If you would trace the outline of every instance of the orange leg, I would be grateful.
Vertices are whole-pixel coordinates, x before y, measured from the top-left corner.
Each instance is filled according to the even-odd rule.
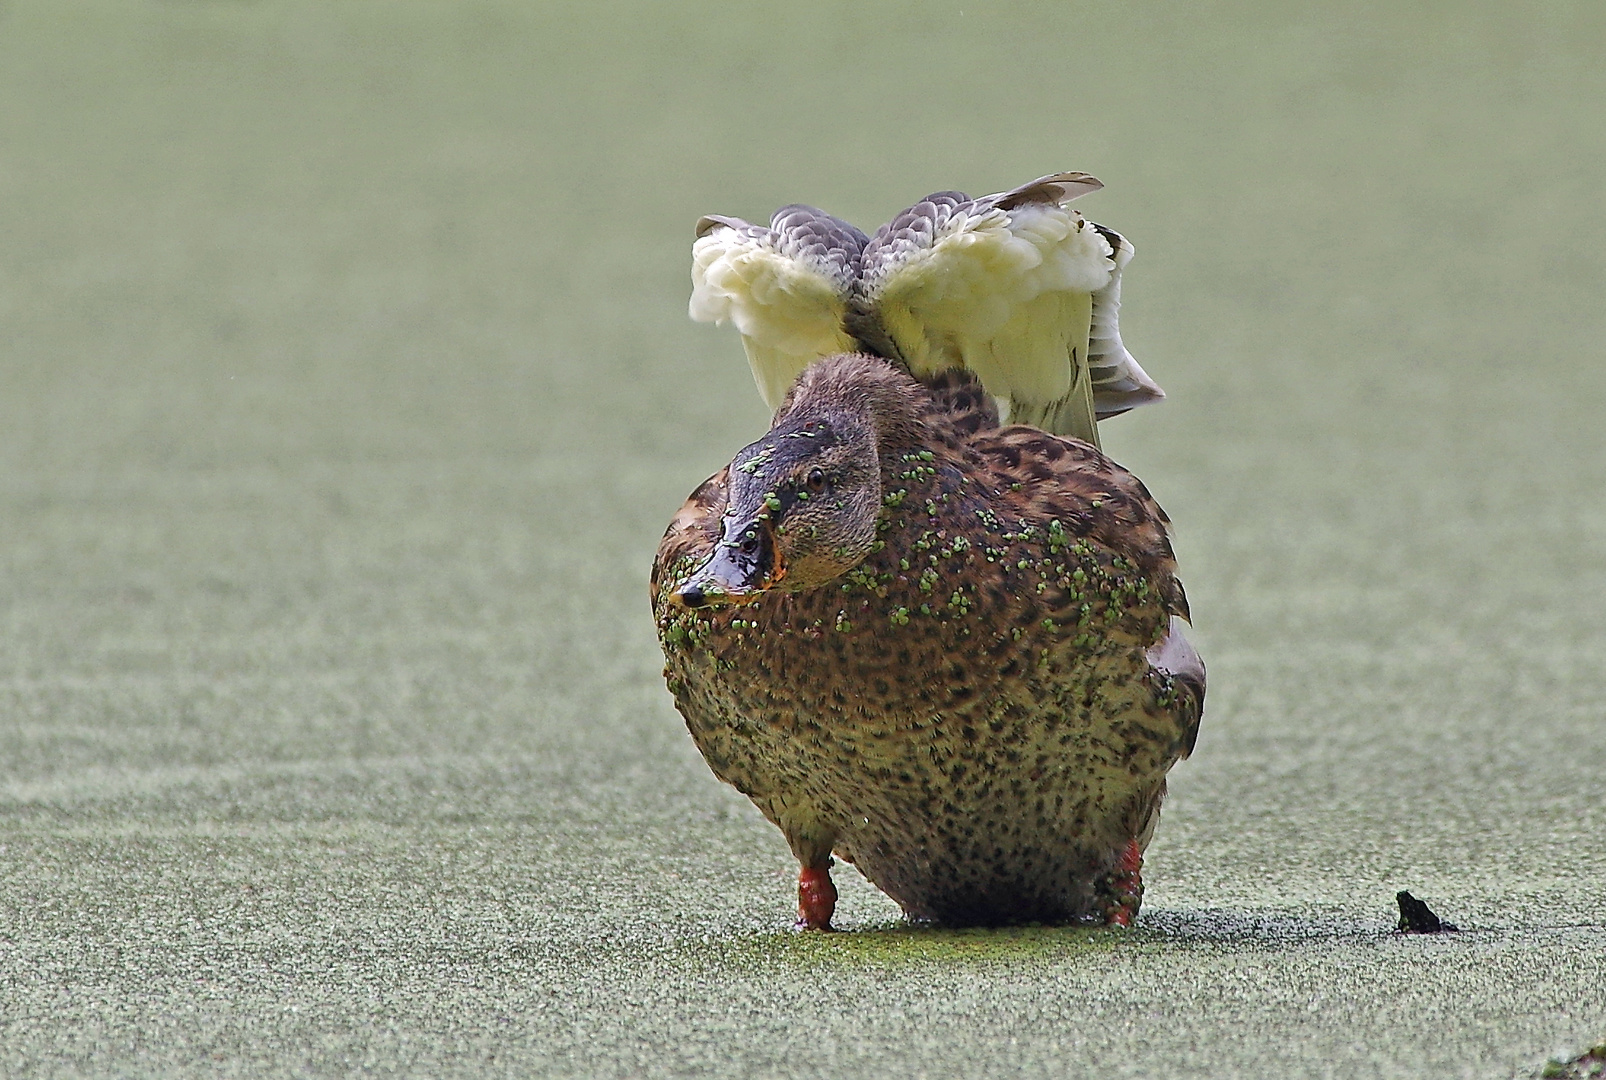
[[[1129,927],[1136,918],[1141,902],[1144,890],[1141,878],[1142,856],[1137,840],[1129,842],[1120,859],[1105,880],[1100,891],[1103,895],[1105,925],[1112,927]]]
[[[798,904],[799,914],[797,925],[799,929],[832,931],[831,921],[838,895],[830,876],[830,862],[829,857],[824,865],[803,867],[800,871],[798,889],[799,900]]]

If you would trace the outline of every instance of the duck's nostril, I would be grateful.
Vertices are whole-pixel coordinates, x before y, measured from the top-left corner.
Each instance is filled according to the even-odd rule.
[[[680,589],[676,594],[682,605],[688,608],[698,608],[703,606],[706,598],[703,590],[699,585],[689,584]]]

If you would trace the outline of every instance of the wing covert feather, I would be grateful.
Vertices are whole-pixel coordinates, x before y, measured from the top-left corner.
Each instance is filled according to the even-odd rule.
[[[1119,271],[1132,252],[1124,239],[1089,222],[1065,203],[1102,185],[1084,173],[1047,176],[1010,191],[972,200],[956,192],[935,193],[899,215],[866,244],[849,317],[850,328],[874,321],[895,353],[919,377],[950,367],[973,369],[991,394],[1009,399],[1011,419],[1095,441],[1090,351],[1097,335],[1111,415],[1137,404],[1132,391],[1158,396],[1158,390],[1121,346],[1116,320],[1119,303]]]
[[[816,359],[855,348],[841,324],[865,236],[853,226],[810,206],[790,205],[775,212],[769,227],[754,225],[735,217],[710,216],[699,219],[693,251],[693,289],[688,312],[695,321],[734,324],[740,333],[760,394],[772,409],[778,407],[796,376]]]

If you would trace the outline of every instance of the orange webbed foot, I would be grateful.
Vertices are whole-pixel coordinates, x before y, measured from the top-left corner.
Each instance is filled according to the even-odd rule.
[[[1142,853],[1136,839],[1128,843],[1115,867],[1101,884],[1100,892],[1104,901],[1104,920],[1107,927],[1129,927],[1135,920],[1140,907],[1144,889],[1141,877]]]
[[[832,931],[831,921],[838,895],[830,876],[829,860],[825,865],[802,868],[799,875],[798,892],[798,915],[797,928],[827,932]]]

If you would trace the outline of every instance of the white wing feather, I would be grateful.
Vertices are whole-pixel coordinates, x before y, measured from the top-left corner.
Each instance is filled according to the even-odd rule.
[[[810,207],[789,207],[777,212],[770,229],[733,218],[709,217],[698,222],[699,239],[694,242],[690,315],[696,321],[734,324],[742,339],[758,390],[770,409],[778,408],[792,383],[810,363],[822,357],[855,350],[855,341],[842,329],[842,318],[864,234]]]
[[[1005,192],[973,200],[957,192],[936,193],[905,211],[869,239],[856,228],[812,207],[793,205],[777,210],[768,228],[725,216],[700,219],[693,251],[691,318],[736,325],[760,392],[771,409],[778,407],[796,377],[817,358],[861,348],[902,360],[918,378],[960,366],[974,371],[991,394],[1008,402],[1011,419],[1097,442],[1096,422],[1165,396],[1122,344],[1118,325],[1121,273],[1133,255],[1133,246],[1115,231],[1087,222],[1066,203],[1103,185],[1087,174],[1062,172]]]
[[[991,394],[1009,400],[1011,419],[1094,440],[1095,393],[1076,382],[1099,375],[1124,395],[1108,415],[1130,408],[1144,392],[1157,398],[1158,389],[1121,345],[1116,319],[1119,303],[1119,271],[1132,251],[1123,239],[1088,222],[1064,204],[1100,185],[1085,174],[1058,174],[1007,192],[970,201],[957,193],[931,195],[878,232],[863,254],[857,305],[881,327],[897,353],[918,377],[959,365],[974,371]],[[1090,371],[1089,352],[1096,332],[1101,366]]]

